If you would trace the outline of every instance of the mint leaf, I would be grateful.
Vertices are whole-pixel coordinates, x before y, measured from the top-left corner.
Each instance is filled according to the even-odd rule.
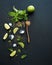
[[[15,12],[9,12],[9,14],[8,12],[9,16],[15,16]]]
[[[21,56],[21,60],[22,59],[26,58],[27,55],[25,54]]]

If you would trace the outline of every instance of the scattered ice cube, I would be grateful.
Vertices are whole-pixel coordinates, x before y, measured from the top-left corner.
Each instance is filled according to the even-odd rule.
[[[12,34],[8,36],[10,37],[9,38],[12,40],[14,39],[14,35]]]
[[[18,45],[15,43],[14,42],[13,47],[16,47]]]
[[[19,32],[20,34],[24,34],[26,32],[24,30],[20,30]]]
[[[12,27],[12,23],[8,23],[10,24],[8,25]]]

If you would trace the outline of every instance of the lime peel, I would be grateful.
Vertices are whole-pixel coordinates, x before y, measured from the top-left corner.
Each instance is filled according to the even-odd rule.
[[[3,40],[6,40],[8,36],[8,32],[7,34],[6,32],[3,38]]]
[[[22,42],[18,42],[18,46],[19,44],[23,49],[25,46],[23,42]]]
[[[13,29],[13,33],[15,34],[19,29],[18,27],[17,27]]]
[[[21,56],[21,60],[22,59],[26,58],[27,55],[25,54]]]
[[[11,52],[10,57],[14,57],[16,54],[16,50],[15,50]]]
[[[31,13],[35,11],[35,7],[33,5],[29,5],[27,8],[27,10],[30,14]]]

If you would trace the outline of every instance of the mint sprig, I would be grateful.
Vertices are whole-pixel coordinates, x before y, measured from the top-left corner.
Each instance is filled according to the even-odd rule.
[[[14,22],[23,21],[21,20],[25,21],[28,20],[28,15],[26,11],[27,10],[19,10],[15,11],[16,10],[13,11],[8,13],[11,18],[11,21]]]

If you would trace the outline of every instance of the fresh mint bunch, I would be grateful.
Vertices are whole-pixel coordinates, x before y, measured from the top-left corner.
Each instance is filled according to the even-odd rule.
[[[17,10],[16,8],[12,8],[15,10],[13,11],[8,13],[9,15],[10,17],[11,15],[11,21],[14,22],[22,21],[23,20],[24,21],[28,20],[28,13],[27,15],[26,10]]]

